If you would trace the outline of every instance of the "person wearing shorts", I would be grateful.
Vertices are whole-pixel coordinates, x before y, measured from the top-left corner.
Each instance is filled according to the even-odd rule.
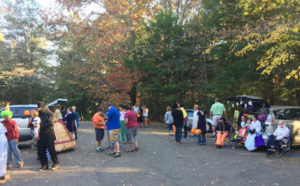
[[[105,150],[105,149],[101,147],[101,141],[103,140],[105,133],[105,122],[103,117],[102,116],[103,109],[99,107],[98,110],[98,112],[94,114],[93,119],[93,124],[95,129],[96,143],[96,150],[97,152],[101,152]]]
[[[138,150],[139,149],[137,139],[136,137],[137,135],[138,126],[137,117],[134,111],[133,111],[129,109],[131,107],[127,107],[128,110],[127,111],[125,115],[125,119],[124,126],[122,127],[127,127],[127,139],[130,144],[130,149],[126,151],[129,152],[133,152]]]
[[[212,106],[210,110],[210,119],[212,120],[212,124],[213,136],[215,136],[215,132],[216,126],[218,122],[221,118],[223,115],[223,113],[226,120],[227,118],[225,106],[221,103],[220,103],[218,98],[215,98],[215,102]]]
[[[121,156],[120,151],[119,140],[118,140],[120,133],[120,114],[117,108],[113,106],[112,102],[107,104],[108,108],[108,112],[106,117],[107,121],[107,128],[109,132],[111,142],[114,143],[114,149],[112,153],[110,154],[113,155],[115,157],[119,157]]]

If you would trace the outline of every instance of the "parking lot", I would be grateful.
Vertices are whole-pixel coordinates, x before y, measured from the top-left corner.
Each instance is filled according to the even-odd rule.
[[[196,138],[190,138],[183,140],[183,144],[179,146],[174,144],[173,136],[168,135],[167,129],[158,127],[143,129],[139,130],[138,138],[141,149],[137,152],[128,153],[124,151],[129,147],[126,145],[122,147],[122,156],[116,159],[107,154],[111,151],[110,150],[100,153],[95,152],[94,135],[94,131],[91,122],[83,122],[79,130],[79,137],[77,148],[72,151],[59,154],[61,169],[55,172],[50,171],[42,172],[38,172],[39,163],[36,159],[36,152],[32,152],[26,145],[22,145],[22,153],[25,164],[23,169],[14,168],[8,171],[11,177],[7,185],[73,185],[141,185],[222,185],[263,185],[267,186],[272,185],[276,186],[280,185],[291,186],[300,185],[300,153],[299,148],[294,149],[290,154],[279,158],[264,158],[264,152],[249,152],[240,147],[233,151],[231,146],[227,146],[223,149],[216,149],[214,146],[214,139],[208,137],[208,142],[207,146],[199,146],[196,142]],[[106,137],[104,143],[106,145]]]

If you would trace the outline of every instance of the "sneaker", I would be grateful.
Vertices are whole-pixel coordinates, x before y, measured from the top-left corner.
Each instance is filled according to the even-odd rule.
[[[7,165],[7,169],[11,169],[12,167],[12,165]]]
[[[106,150],[105,149],[100,147],[98,148],[96,148],[97,153],[98,152],[102,152]]]
[[[58,165],[57,163],[53,165],[51,169],[53,171],[54,171],[60,168],[59,163]]]
[[[107,145],[106,148],[107,149],[111,148],[112,146],[111,145]]]
[[[24,167],[24,163],[22,162],[20,162],[19,167],[19,168],[23,168]]]
[[[39,168],[40,171],[44,171],[49,169],[49,167],[47,166],[43,166]]]

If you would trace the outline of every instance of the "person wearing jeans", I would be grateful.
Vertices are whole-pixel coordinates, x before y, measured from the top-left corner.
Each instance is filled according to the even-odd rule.
[[[11,168],[12,164],[12,152],[14,156],[16,160],[16,161],[20,168],[23,167],[23,162],[21,158],[21,154],[19,149],[18,146],[18,140],[14,139],[8,141],[8,155],[7,162],[8,168]]]
[[[23,161],[21,157],[20,151],[18,147],[18,143],[19,135],[17,124],[14,120],[11,120],[12,115],[11,111],[8,110],[3,112],[2,111],[1,116],[5,119],[1,122],[6,129],[7,131],[6,135],[8,143],[7,153],[7,167],[8,169],[12,167],[12,153],[14,154],[16,161],[19,166],[19,168],[23,168]]]
[[[173,134],[172,130],[173,132],[172,126],[174,122],[173,119],[171,111],[173,109],[169,106],[168,105],[167,110],[164,117],[164,122],[168,125],[169,135],[172,135]]]
[[[178,104],[174,104],[172,114],[174,122],[175,128],[176,126],[175,139],[175,143],[177,144],[181,144],[181,139],[182,129],[184,121],[183,113]]]

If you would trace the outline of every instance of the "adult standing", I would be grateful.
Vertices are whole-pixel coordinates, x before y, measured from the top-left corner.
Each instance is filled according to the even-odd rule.
[[[130,110],[130,108],[128,105],[127,109],[128,109],[125,115],[125,120],[123,128],[127,127],[127,137],[128,141],[130,144],[130,149],[126,151],[128,152],[133,152],[138,150],[139,149],[136,135],[137,137],[138,124],[136,115],[134,111]]]
[[[12,168],[12,153],[13,153],[17,163],[19,166],[19,168],[23,168],[23,160],[22,160],[20,151],[18,147],[19,133],[18,129],[17,124],[14,120],[11,119],[13,114],[9,109],[9,105],[7,105],[5,111],[3,111],[1,112],[1,116],[5,119],[2,121],[1,122],[6,129],[6,136],[8,143],[7,154],[8,152],[7,163],[7,169]]]
[[[59,169],[59,163],[56,151],[55,152],[54,142],[56,139],[54,131],[54,125],[53,127],[54,121],[54,116],[52,112],[50,112],[43,101],[42,101],[37,104],[39,111],[39,116],[41,120],[40,131],[39,136],[39,140],[37,143],[38,153],[41,165],[40,171],[46,170],[49,168],[48,165],[48,160],[46,154],[46,153],[47,148],[49,152],[53,163],[52,170],[56,170]]]
[[[8,177],[8,175],[6,175],[7,161],[7,149],[8,147],[6,135],[5,135],[7,131],[5,127],[0,122],[0,184],[5,184]]]
[[[216,126],[218,122],[224,114],[224,116],[227,121],[227,117],[226,110],[224,104],[220,103],[218,98],[215,98],[215,103],[211,106],[210,113],[210,119],[211,119],[213,123],[212,124],[213,135],[214,137],[216,133],[215,128],[216,130]]]
[[[172,130],[172,126],[174,123],[174,122],[171,111],[172,111],[172,109],[169,105],[167,108],[167,110],[164,116],[164,120],[167,125],[168,125],[169,135],[172,135],[173,134]]]
[[[65,121],[65,117],[67,113],[66,107],[62,107],[61,113],[62,117],[62,120]]]
[[[187,113],[185,109],[181,104],[181,107],[179,103],[178,106],[179,106],[181,111],[182,111],[183,115],[183,119],[184,117],[183,122],[184,134],[184,138],[187,138],[187,125],[188,117]]]
[[[181,106],[176,103],[173,107],[172,116],[174,120],[174,124],[176,128],[175,137],[175,143],[177,144],[181,144],[181,138],[182,130],[184,123],[184,118],[183,113],[180,107]]]
[[[76,109],[76,106],[72,106],[72,112],[74,113],[75,117],[75,129],[76,127],[75,134],[75,139],[78,139],[77,132],[79,130],[77,130],[79,126],[79,115]]]
[[[109,103],[107,104],[108,108],[108,112],[106,117],[107,119],[107,128],[109,132],[110,137],[110,141],[114,143],[114,145],[113,152],[110,154],[113,155],[115,157],[119,157],[121,156],[120,152],[120,148],[118,138],[120,134],[120,115],[118,109],[115,107],[114,107],[112,103]]]
[[[205,138],[206,132],[206,114],[204,113],[204,109],[205,110],[203,106],[201,106],[197,114],[198,118],[197,116],[197,129],[200,129],[201,130],[201,134],[198,137],[198,144],[201,145],[206,145],[206,136]]]

